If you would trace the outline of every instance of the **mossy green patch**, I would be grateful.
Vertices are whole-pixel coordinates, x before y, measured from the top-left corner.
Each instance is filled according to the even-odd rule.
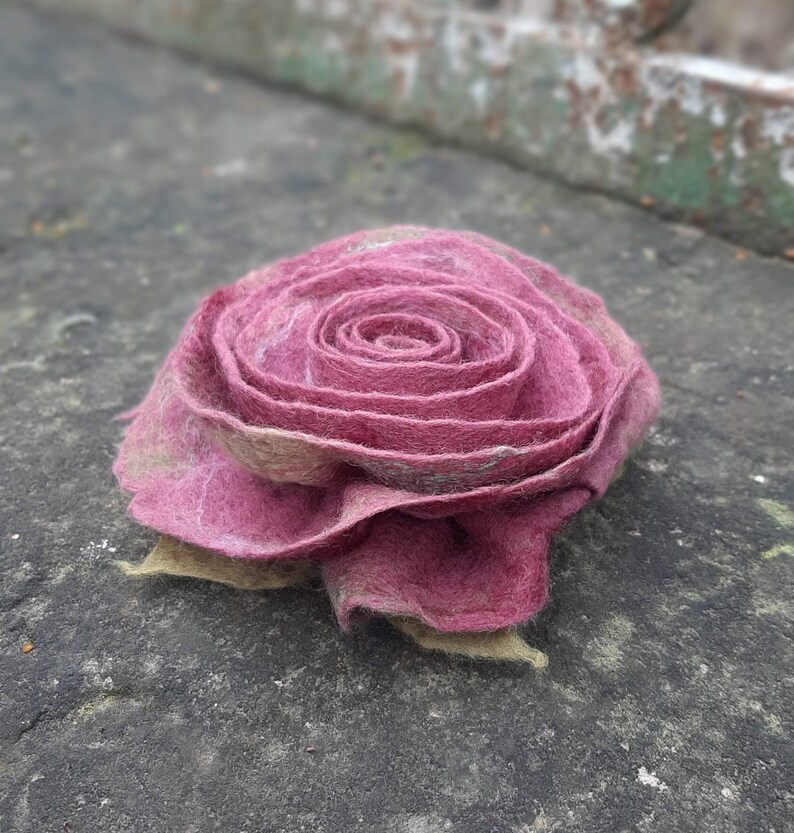
[[[775,521],[778,526],[788,528],[794,527],[794,510],[782,502],[766,498],[758,498],[757,503],[764,512]]]
[[[762,558],[767,559],[775,558],[783,554],[794,556],[794,542],[785,542],[783,543],[777,544],[761,553]]]

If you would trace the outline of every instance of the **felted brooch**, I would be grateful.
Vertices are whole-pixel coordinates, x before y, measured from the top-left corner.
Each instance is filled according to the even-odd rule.
[[[123,565],[130,575],[172,574],[202,577],[250,589],[281,587],[320,578],[343,629],[364,616],[383,615],[427,648],[545,664],[545,655],[525,643],[515,628],[541,610],[548,596],[547,554],[551,537],[572,514],[604,492],[631,448],[639,443],[659,409],[659,383],[635,344],[608,314],[600,298],[559,275],[553,268],[481,235],[411,227],[359,232],[258,270],[208,296],[193,315],[142,404],[133,410],[114,469],[122,488],[132,493],[131,514],[163,536],[143,563]]]

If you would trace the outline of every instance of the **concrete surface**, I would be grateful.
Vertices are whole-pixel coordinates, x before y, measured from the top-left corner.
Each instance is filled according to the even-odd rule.
[[[785,833],[794,818],[792,721],[793,549],[791,469],[793,269],[600,198],[579,195],[493,161],[429,145],[422,139],[86,28],[5,6],[0,12],[0,446],[3,646],[0,660],[0,832],[261,833],[493,833],[665,831]],[[109,469],[122,428],[111,417],[137,402],[200,294],[257,264],[347,231],[397,220],[478,229],[550,260],[605,296],[613,312],[644,345],[665,386],[665,412],[644,450],[603,501],[581,513],[554,545],[553,604],[527,634],[551,659],[547,673],[425,655],[393,630],[377,623],[345,637],[338,631],[323,593],[291,591],[253,595],[176,579],[135,585],[119,577],[113,558],[140,559],[155,537],[130,521]]]

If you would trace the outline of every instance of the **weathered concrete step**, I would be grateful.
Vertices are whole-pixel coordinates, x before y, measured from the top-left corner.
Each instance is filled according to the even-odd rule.
[[[445,139],[487,151],[572,184],[615,194],[667,216],[702,226],[761,251],[794,258],[794,78],[693,56],[660,53],[636,42],[679,17],[689,0],[605,0],[586,4],[518,3],[454,3],[420,0],[300,0],[35,0],[40,6],[84,12],[124,30],[213,59],[272,81],[291,84],[402,124],[418,126]],[[530,16],[532,10],[557,15],[549,19]],[[483,4],[502,11],[477,11]]]

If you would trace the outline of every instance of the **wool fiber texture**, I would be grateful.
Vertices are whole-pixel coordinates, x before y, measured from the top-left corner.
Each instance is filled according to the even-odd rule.
[[[178,543],[228,559],[236,577],[254,586],[319,571],[343,629],[362,615],[383,614],[430,648],[435,634],[507,633],[495,650],[510,653],[511,629],[533,616],[548,600],[547,552],[552,536],[577,510],[603,493],[631,448],[640,442],[659,409],[659,385],[638,347],[609,316],[602,301],[546,265],[482,235],[410,227],[356,233],[253,272],[207,297],[188,323],[142,404],[133,410],[114,469],[136,519]]]

